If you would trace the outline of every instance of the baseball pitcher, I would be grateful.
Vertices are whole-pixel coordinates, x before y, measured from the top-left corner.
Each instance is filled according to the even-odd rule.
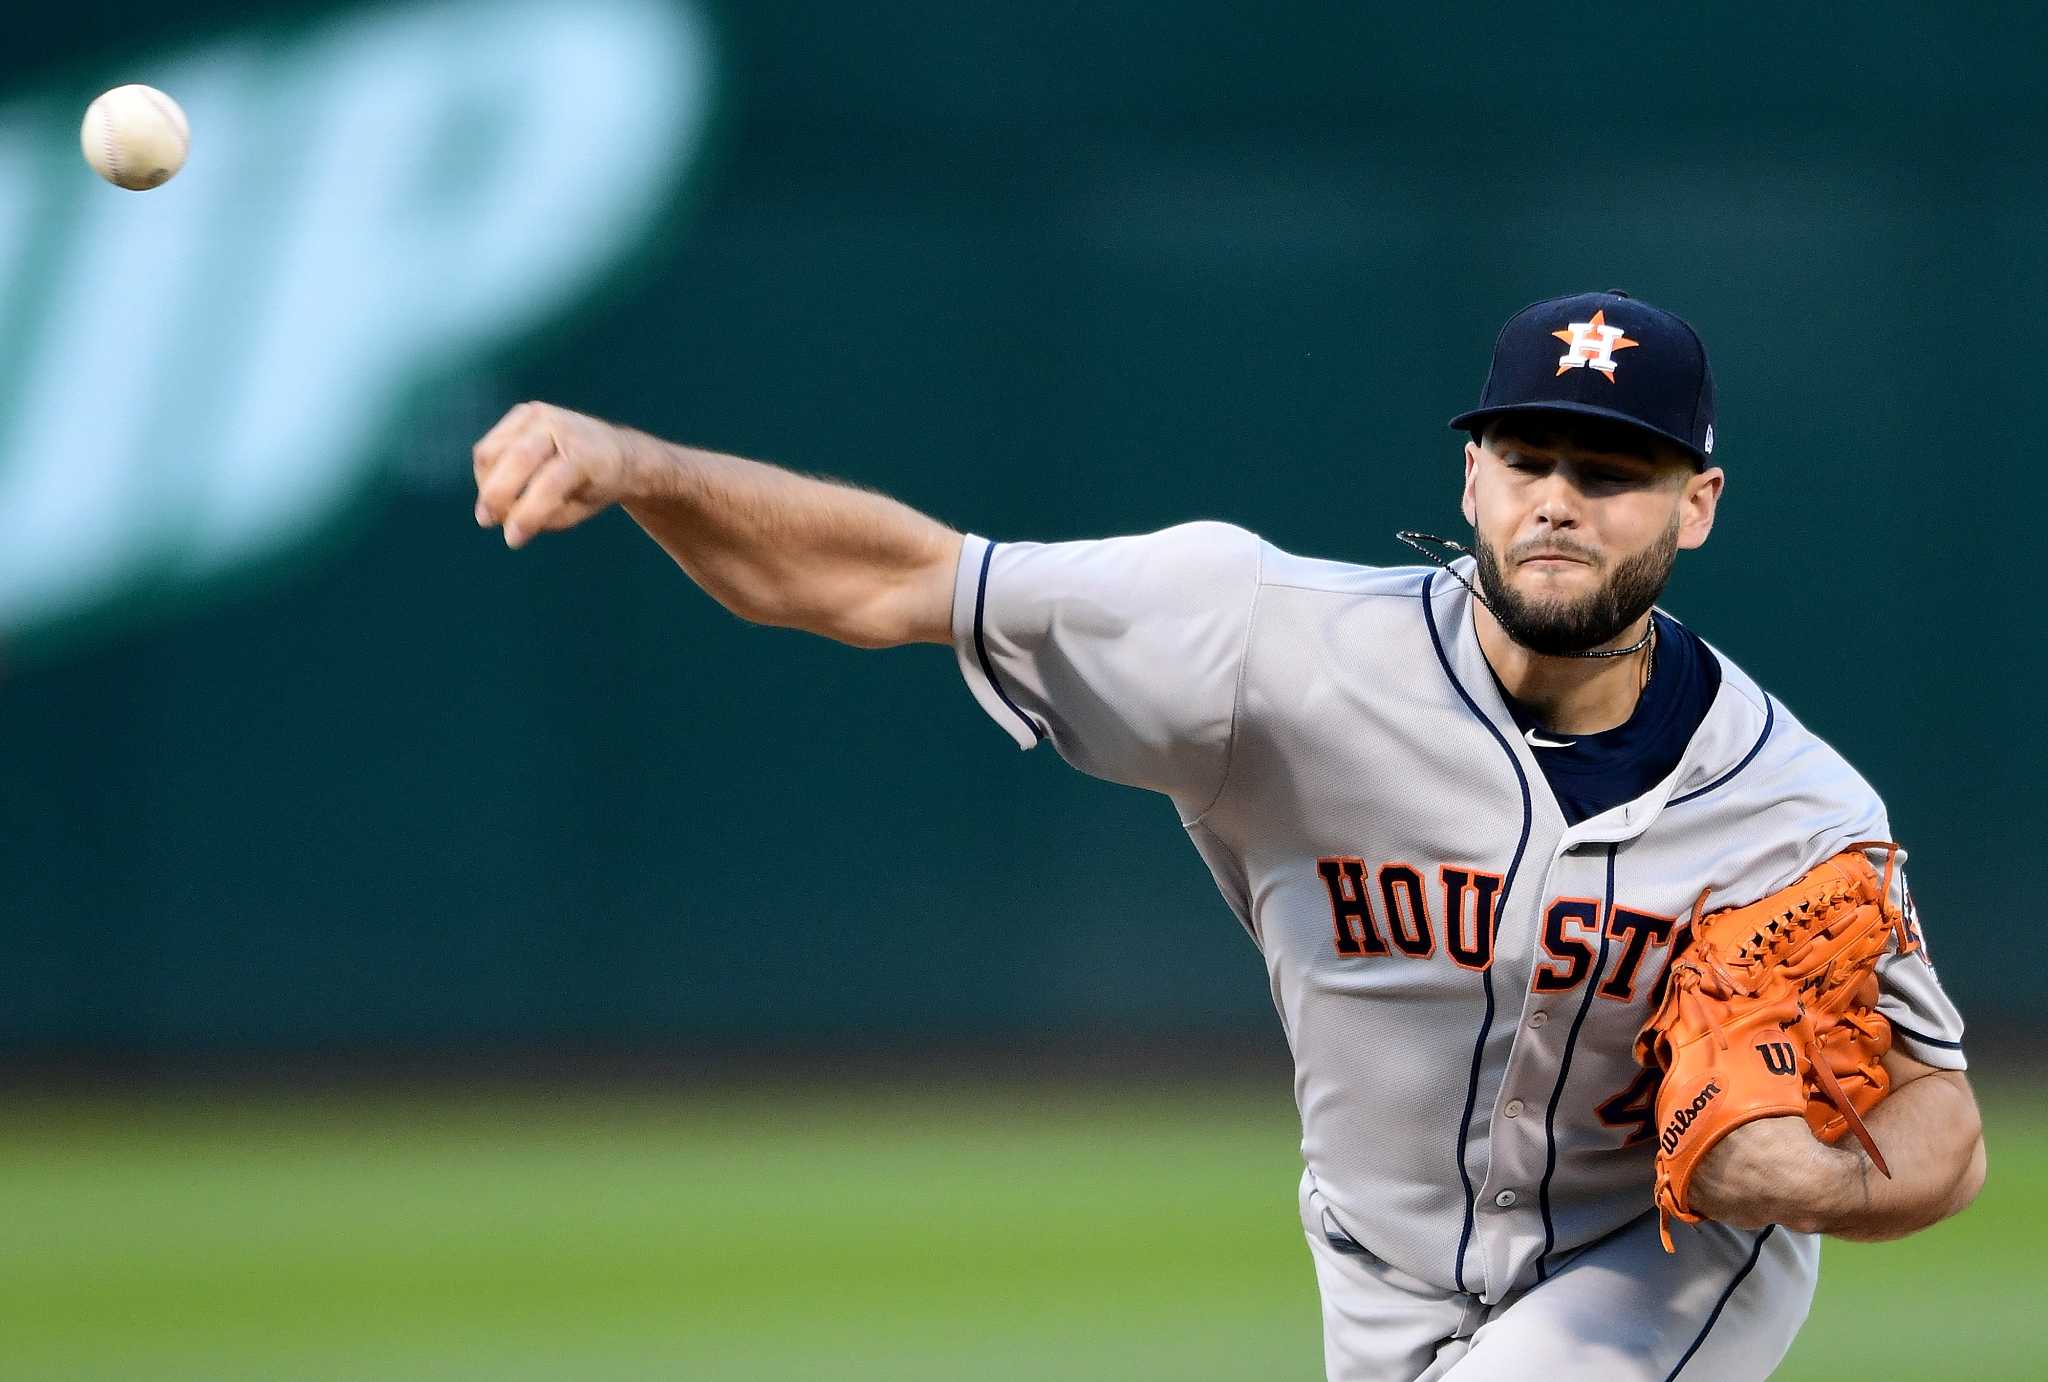
[[[1536,302],[1503,326],[1478,407],[1458,417],[1470,548],[1404,532],[1427,563],[1380,568],[1295,556],[1225,523],[1195,522],[1146,535],[1042,545],[960,534],[883,496],[680,445],[541,403],[517,406],[474,447],[478,518],[516,548],[618,503],[712,596],[741,617],[871,647],[947,643],[975,700],[1022,749],[1046,741],[1084,772],[1165,794],[1263,960],[1293,1058],[1302,1133],[1301,1221],[1320,1285],[1330,1379],[1742,1379],[1768,1376],[1807,1315],[1823,1236],[1897,1238],[1960,1211],[1982,1186],[1985,1154],[1956,1011],[1936,979],[1883,803],[1844,758],[1691,628],[1655,606],[1679,553],[1708,540],[1726,477],[1715,461],[1714,388],[1703,343],[1681,318],[1617,291]]]

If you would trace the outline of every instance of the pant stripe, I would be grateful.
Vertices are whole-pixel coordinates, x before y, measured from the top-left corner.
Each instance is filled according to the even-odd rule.
[[[1756,1265],[1767,1241],[1775,1231],[1776,1225],[1770,1225],[1759,1234],[1748,1259],[1725,1288],[1698,1334],[1667,1376],[1664,1382],[1673,1382],[1683,1370],[1705,1340],[1732,1296]]]

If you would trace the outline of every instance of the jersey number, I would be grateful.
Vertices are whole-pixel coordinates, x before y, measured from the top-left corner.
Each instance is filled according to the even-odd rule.
[[[1597,1106],[1595,1113],[1604,1125],[1628,1130],[1621,1146],[1630,1147],[1652,1141],[1655,1121],[1655,1099],[1661,1080],[1661,1071],[1646,1070],[1639,1073],[1629,1085]]]

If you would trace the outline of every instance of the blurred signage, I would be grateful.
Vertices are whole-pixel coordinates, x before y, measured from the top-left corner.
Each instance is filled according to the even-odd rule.
[[[0,383],[0,636],[11,640],[177,594],[301,547],[373,491],[391,423],[407,399],[572,306],[655,234],[704,141],[713,83],[708,31],[694,11],[657,0],[446,0],[348,13],[311,30],[254,29],[109,75],[109,81],[145,81],[171,92],[190,114],[194,152],[180,177],[151,193],[119,192],[92,175],[79,157],[71,89],[0,108],[0,329],[9,348]]]

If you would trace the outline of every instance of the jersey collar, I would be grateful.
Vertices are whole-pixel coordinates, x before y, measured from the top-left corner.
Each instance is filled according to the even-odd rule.
[[[1539,764],[1509,710],[1480,645],[1473,615],[1474,599],[1462,583],[1432,573],[1425,587],[1439,627],[1457,630],[1447,651],[1451,667],[1471,701],[1501,735],[1561,832],[1559,849],[1576,844],[1622,842],[1644,833],[1666,806],[1709,794],[1734,775],[1760,750],[1776,715],[1766,694],[1716,647],[1705,645],[1720,664],[1722,677],[1713,701],[1673,771],[1641,796],[1567,828]],[[1452,564],[1459,574],[1472,581],[1475,562],[1467,555]]]

